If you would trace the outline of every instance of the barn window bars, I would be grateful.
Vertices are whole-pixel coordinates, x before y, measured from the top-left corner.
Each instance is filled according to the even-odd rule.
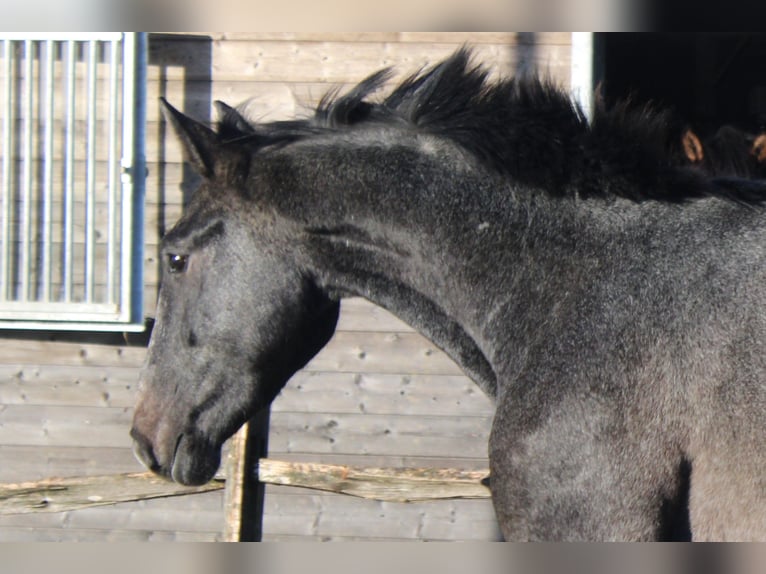
[[[0,182],[2,207],[0,237],[0,328],[134,331],[142,329],[143,189],[146,169],[143,148],[146,53],[145,33],[14,34],[0,33],[0,106],[2,110],[2,132],[0,136]]]

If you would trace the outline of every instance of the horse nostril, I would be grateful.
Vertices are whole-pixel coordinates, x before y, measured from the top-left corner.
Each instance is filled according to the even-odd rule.
[[[151,442],[140,432],[134,428],[131,428],[130,435],[134,441],[133,446],[133,453],[140,462],[150,470],[154,472],[158,472],[160,467],[155,456]]]

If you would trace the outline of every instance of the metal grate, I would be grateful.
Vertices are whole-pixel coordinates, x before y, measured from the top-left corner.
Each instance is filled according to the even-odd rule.
[[[0,34],[0,39],[0,106],[2,110],[2,133],[0,137],[0,180],[2,208],[0,283],[0,328],[34,328],[130,330],[142,328],[142,212],[144,175],[143,140],[145,64],[145,34],[129,33],[79,34]]]

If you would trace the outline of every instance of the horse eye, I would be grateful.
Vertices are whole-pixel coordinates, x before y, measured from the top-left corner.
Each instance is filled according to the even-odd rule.
[[[188,260],[188,255],[170,254],[168,256],[168,266],[170,273],[181,273],[185,271],[187,266]]]

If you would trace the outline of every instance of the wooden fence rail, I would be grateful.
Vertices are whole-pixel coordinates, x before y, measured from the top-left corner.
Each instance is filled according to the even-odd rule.
[[[140,473],[120,474],[82,477],[50,478],[38,481],[13,484],[0,484],[0,515],[48,512],[61,512],[125,502],[206,492],[224,488],[224,480],[216,479],[200,487],[185,487],[171,482],[148,472]]]
[[[489,489],[482,482],[489,474],[487,470],[471,471],[452,469],[416,468],[371,468],[324,464],[287,462],[261,458],[257,474],[261,483],[295,486],[334,492],[370,499],[393,502],[413,502],[440,499],[463,498],[489,498]]]
[[[482,482],[488,475],[488,470],[470,471],[450,469],[416,468],[373,468],[312,463],[287,462],[264,458],[258,461],[258,480],[263,483],[295,486],[346,494],[363,498],[387,501],[406,502],[452,498],[489,498],[489,490]],[[0,485],[0,514],[18,514],[38,512],[60,512],[124,502],[192,494],[225,488],[225,477],[217,477],[208,484],[198,487],[184,487],[147,472],[83,477],[51,478],[33,482]]]

